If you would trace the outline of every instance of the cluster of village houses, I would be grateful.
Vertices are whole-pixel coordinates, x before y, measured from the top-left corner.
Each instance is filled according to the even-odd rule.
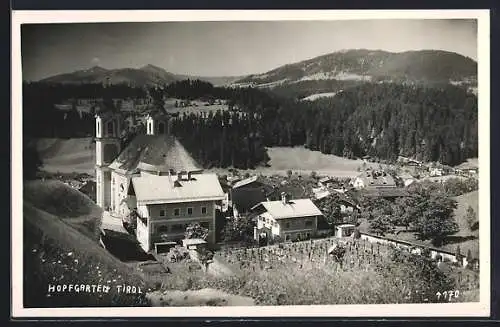
[[[205,173],[178,140],[169,133],[169,115],[162,113],[150,113],[146,118],[146,134],[137,136],[122,150],[119,136],[123,122],[119,113],[106,111],[96,113],[96,202],[104,211],[101,228],[103,235],[130,235],[122,222],[134,212],[136,221],[133,236],[145,252],[153,252],[159,245],[181,241],[188,225],[198,223],[209,231],[206,242],[216,244],[216,212],[239,219],[255,219],[254,239],[258,241],[278,238],[284,241],[302,240],[323,235],[331,235],[331,227],[325,221],[323,214],[310,198],[296,198],[265,183],[257,176],[242,179],[228,178],[222,181],[215,173]],[[405,195],[405,188],[397,187],[394,178],[384,171],[372,170],[363,172],[352,180],[350,187],[365,190],[367,194],[376,197],[393,198]],[[341,212],[348,214],[360,208],[346,194],[346,188],[332,188],[331,179],[327,177],[319,180],[318,185],[313,191],[315,199],[322,199],[334,192],[341,196]],[[335,237],[346,237],[353,234],[356,226],[349,224],[335,226]],[[364,233],[363,238],[382,243],[396,242]],[[403,242],[397,242],[402,247],[414,247]],[[454,258],[454,254],[440,251],[440,255],[448,255]]]

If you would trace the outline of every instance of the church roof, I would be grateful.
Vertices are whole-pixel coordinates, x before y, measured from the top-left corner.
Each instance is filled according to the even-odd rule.
[[[188,171],[201,169],[199,165],[191,156],[180,142],[174,137],[170,135],[137,135],[126,147],[112,163],[109,167],[116,170],[121,170],[127,173],[133,172],[139,169],[165,172],[170,170],[179,171],[183,170]]]

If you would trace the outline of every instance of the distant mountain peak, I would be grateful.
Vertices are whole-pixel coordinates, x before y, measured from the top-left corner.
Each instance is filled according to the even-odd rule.
[[[45,78],[40,80],[40,82],[57,83],[66,84],[95,83],[99,84],[105,82],[112,84],[119,84],[124,83],[139,86],[163,84],[185,79],[200,79],[215,84],[228,84],[238,79],[242,78],[242,76],[234,77],[210,77],[192,76],[176,74],[171,73],[160,67],[151,64],[147,64],[139,68],[130,68],[106,69],[97,65],[90,68],[82,69]]]
[[[140,70],[153,71],[159,71],[166,72],[166,70],[160,67],[156,66],[152,64],[148,64],[139,68]]]
[[[98,72],[104,72],[108,71],[108,70],[100,66],[96,65],[94,66],[89,69],[87,69],[87,71]]]

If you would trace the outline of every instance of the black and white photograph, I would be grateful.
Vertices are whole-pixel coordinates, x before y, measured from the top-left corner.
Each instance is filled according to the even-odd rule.
[[[12,131],[13,156],[12,259],[14,312],[22,316],[400,316],[488,316],[490,308],[489,71],[489,12],[484,10],[452,11],[246,11],[64,12],[13,12],[13,86]]]

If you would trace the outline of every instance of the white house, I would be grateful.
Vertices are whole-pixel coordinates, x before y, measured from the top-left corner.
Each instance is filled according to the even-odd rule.
[[[277,201],[270,201],[262,202],[253,207],[252,210],[256,215],[257,222],[256,235],[259,236],[265,234],[267,238],[274,238],[278,235],[282,240],[289,241],[299,239],[307,239],[317,234],[317,225],[318,217],[323,216],[322,212],[318,209],[310,199],[303,199],[289,200],[286,194],[282,194],[282,199]]]
[[[366,171],[355,177],[351,182],[355,189],[371,189],[392,188],[396,188],[396,184],[394,178],[389,174],[383,171]]]
[[[129,196],[135,199],[138,213],[136,235],[141,246],[146,252],[154,248],[154,244],[167,241],[182,241],[187,226],[193,223],[198,223],[209,230],[207,241],[215,244],[215,226],[216,206],[219,206],[224,198],[224,193],[215,174],[191,173],[178,172],[178,174],[158,176],[146,174],[132,178],[132,183]]]
[[[337,225],[335,228],[335,236],[340,238],[344,237],[348,237],[352,235],[353,234],[355,229],[355,225],[351,224],[340,224],[342,225]]]

